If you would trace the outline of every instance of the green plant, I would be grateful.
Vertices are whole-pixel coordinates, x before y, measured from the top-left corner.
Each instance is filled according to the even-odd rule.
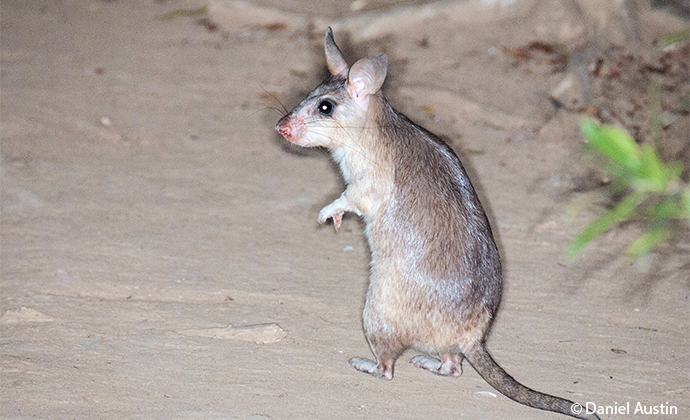
[[[690,29],[682,30],[670,33],[663,37],[656,43],[659,48],[663,49],[670,46],[675,44],[682,43],[690,42]]]
[[[207,6],[194,9],[178,9],[158,17],[161,20],[171,20],[183,17],[204,17],[207,13]]]
[[[690,186],[681,179],[683,164],[677,161],[667,164],[663,163],[654,147],[649,144],[637,144],[627,132],[611,125],[599,125],[584,119],[581,124],[581,129],[593,150],[602,155],[607,162],[606,168],[613,180],[613,187],[624,194],[622,200],[590,224],[572,241],[566,253],[569,258],[574,258],[589,242],[618,224],[635,219],[640,219],[647,223],[647,231],[630,245],[626,254],[631,257],[638,257],[646,253],[654,247],[672,237],[676,220],[690,219]]]

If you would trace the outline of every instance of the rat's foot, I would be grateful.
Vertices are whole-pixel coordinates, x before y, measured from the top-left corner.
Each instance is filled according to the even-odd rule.
[[[415,366],[424,369],[441,376],[448,376],[459,377],[462,373],[462,364],[463,356],[456,354],[447,354],[443,356],[444,361],[434,358],[420,355],[413,358],[409,361]]]
[[[335,231],[337,232],[343,222],[343,216],[348,209],[344,207],[347,201],[346,201],[342,195],[341,197],[325,207],[320,210],[318,219],[319,224],[324,224],[329,219],[333,219],[333,227],[335,227]]]
[[[357,357],[352,357],[354,358],[349,359],[349,363],[352,367],[361,372],[367,373],[377,378],[382,378],[388,380],[393,380],[393,367],[394,361],[388,365],[379,365],[375,362],[371,360]]]
[[[438,359],[426,356],[419,355],[414,357],[409,362],[416,367],[421,368],[434,373],[438,373],[443,363]]]
[[[340,197],[324,208],[320,210],[317,221],[321,224],[325,223],[330,218],[332,218],[335,229],[337,232],[341,225],[343,216],[345,212],[352,212],[361,216],[361,213],[357,207],[349,200],[347,195],[344,192]]]
[[[319,214],[317,219],[319,224],[323,224],[330,218],[334,219],[333,220],[334,227],[337,232],[340,227],[342,223],[342,218],[344,214],[344,210],[342,210],[335,206],[338,201],[338,200],[325,207],[321,210]]]

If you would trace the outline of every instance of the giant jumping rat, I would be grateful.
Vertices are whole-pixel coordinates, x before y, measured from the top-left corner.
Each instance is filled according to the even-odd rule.
[[[567,400],[535,391],[517,382],[500,367],[486,350],[484,342],[500,303],[503,283],[499,255],[486,214],[462,165],[453,150],[435,135],[411,122],[408,118],[391,107],[381,89],[387,72],[387,56],[383,54],[360,60],[349,68],[328,27],[325,38],[325,52],[330,76],[292,111],[279,121],[275,129],[289,141],[304,147],[320,146],[330,149],[334,160],[339,164],[347,187],[340,197],[320,211],[318,220],[321,224],[332,218],[336,231],[340,226],[344,212],[353,212],[363,218],[372,259],[370,280],[363,315],[364,332],[377,361],[354,357],[348,362],[357,370],[391,380],[396,360],[410,347],[430,356],[418,356],[411,359],[414,365],[443,376],[459,376],[464,357],[492,387],[519,403],[584,419],[599,419],[596,414],[581,413],[582,406]]]

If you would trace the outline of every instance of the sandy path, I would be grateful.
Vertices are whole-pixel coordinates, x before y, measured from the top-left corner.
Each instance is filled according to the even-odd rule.
[[[193,17],[161,21],[163,13],[204,5],[194,1],[87,1],[2,2],[2,94],[2,203],[0,273],[0,418],[55,418],[496,419],[551,419],[557,416],[518,405],[495,393],[468,365],[461,379],[439,378],[407,365],[410,354],[400,359],[394,382],[378,381],[350,369],[348,357],[370,355],[359,324],[369,261],[359,221],[349,216],[338,233],[316,223],[317,210],[338,195],[342,187],[327,155],[289,150],[272,129],[279,116],[269,93],[291,107],[322,78],[324,67],[320,33],[310,37],[304,27],[226,35],[202,27]],[[504,258],[507,282],[503,305],[487,346],[506,370],[528,386],[583,402],[676,406],[679,416],[605,416],[601,418],[681,418],[689,416],[688,240],[662,248],[648,271],[616,257],[635,233],[635,226],[612,233],[591,246],[575,264],[558,262],[568,241],[595,213],[584,212],[572,221],[564,217],[573,190],[572,179],[585,173],[575,114],[554,110],[546,96],[564,77],[541,65],[529,71],[501,52],[501,46],[524,45],[537,38],[560,42],[553,10],[544,6],[518,20],[458,25],[442,19],[433,33],[423,26],[346,47],[350,58],[385,49],[392,59],[388,90],[392,103],[415,120],[447,138],[462,156],[490,212]],[[340,12],[333,4],[322,17],[327,20]]]

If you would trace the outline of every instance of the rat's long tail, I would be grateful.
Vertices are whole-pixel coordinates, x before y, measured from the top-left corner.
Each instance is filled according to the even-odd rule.
[[[485,348],[483,344],[479,344],[470,351],[463,354],[484,380],[494,388],[509,398],[517,402],[534,408],[551,411],[586,420],[600,420],[596,414],[586,412],[586,407],[565,399],[542,393],[531,389],[521,384],[503,370],[494,360]]]

